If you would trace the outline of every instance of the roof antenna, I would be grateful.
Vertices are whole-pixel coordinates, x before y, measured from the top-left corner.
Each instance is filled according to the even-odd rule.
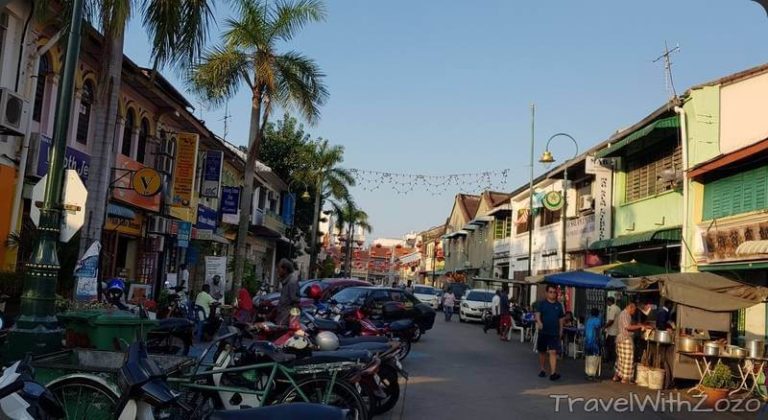
[[[672,49],[670,50],[666,41],[665,42],[665,49],[664,53],[653,61],[654,63],[658,62],[663,59],[664,60],[665,80],[665,85],[667,93],[669,94],[671,99],[673,98],[677,98],[676,90],[674,84],[672,73],[672,63],[670,58],[672,54],[680,51],[679,45],[677,45]]]
[[[229,130],[229,126],[228,122],[231,117],[233,117],[229,114],[228,109],[228,100],[225,104],[225,107],[224,116],[222,119],[224,124],[223,129],[223,139],[226,140],[228,136]]]

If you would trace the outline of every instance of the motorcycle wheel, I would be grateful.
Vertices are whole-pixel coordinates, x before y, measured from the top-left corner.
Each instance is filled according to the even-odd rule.
[[[410,353],[411,347],[411,341],[406,339],[398,339],[400,346],[396,355],[397,359],[402,362],[408,355]]]
[[[119,397],[110,389],[96,381],[80,377],[72,377],[50,384],[47,388],[59,401],[65,412],[67,420],[106,419],[113,418],[117,409]]]
[[[377,375],[382,389],[387,396],[383,399],[376,399],[377,404],[372,411],[372,415],[380,415],[394,408],[398,401],[400,393],[399,376],[397,369],[388,364],[384,363],[380,365]]]
[[[369,420],[369,414],[366,406],[362,398],[354,386],[340,379],[336,379],[331,389],[331,378],[323,376],[312,378],[307,378],[299,381],[295,387],[291,387],[276,400],[275,404],[291,403],[298,402],[322,403],[327,397],[327,405],[331,405],[346,410],[346,418],[350,420]],[[307,398],[307,402],[300,396],[299,389]]]
[[[411,338],[411,341],[414,342],[414,343],[419,341],[422,336],[422,332],[420,327],[417,326],[414,331]]]

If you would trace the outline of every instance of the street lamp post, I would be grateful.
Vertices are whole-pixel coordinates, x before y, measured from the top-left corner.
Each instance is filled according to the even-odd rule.
[[[566,160],[564,164],[564,173],[562,193],[563,197],[563,204],[561,216],[562,227],[561,238],[561,255],[562,259],[561,268],[562,273],[566,271],[566,247],[567,205],[568,203],[567,198],[568,168],[569,162],[578,156],[578,143],[573,137],[565,133],[556,133],[548,139],[545,150],[540,159],[540,163],[551,163],[556,162],[549,148],[550,142],[557,137],[565,137],[571,140],[575,146],[576,151],[572,159]]]
[[[26,265],[23,294],[21,300],[21,313],[7,341],[7,347],[2,353],[5,360],[13,360],[29,352],[40,354],[57,350],[61,345],[62,331],[57,323],[55,300],[56,284],[60,268],[57,252],[60,231],[61,201],[64,169],[63,165],[66,146],[68,126],[72,110],[72,100],[75,84],[75,75],[80,51],[83,8],[83,0],[74,0],[72,6],[72,14],[65,60],[61,76],[62,81],[57,99],[53,143],[50,153],[48,176],[40,219],[39,231],[40,236],[35,245],[35,250]]]

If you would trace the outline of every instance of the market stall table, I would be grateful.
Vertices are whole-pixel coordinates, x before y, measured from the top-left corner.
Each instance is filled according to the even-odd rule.
[[[740,382],[736,388],[729,393],[730,396],[741,391],[745,391],[750,394],[754,393],[758,385],[758,376],[764,369],[768,359],[764,358],[740,357],[725,355],[710,356],[702,353],[682,352],[677,353],[693,358],[699,371],[700,379],[696,385],[687,392],[689,393],[695,390],[701,393],[701,389],[702,383],[706,375],[712,371],[713,364],[720,360],[725,359],[732,363],[736,364],[739,374]],[[751,382],[749,386],[747,382]]]

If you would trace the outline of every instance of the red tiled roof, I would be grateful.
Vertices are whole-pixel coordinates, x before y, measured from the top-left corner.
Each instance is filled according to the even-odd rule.
[[[465,194],[459,193],[456,198],[465,216],[467,221],[472,220],[475,216],[479,207],[480,203],[481,197],[476,195]]]

